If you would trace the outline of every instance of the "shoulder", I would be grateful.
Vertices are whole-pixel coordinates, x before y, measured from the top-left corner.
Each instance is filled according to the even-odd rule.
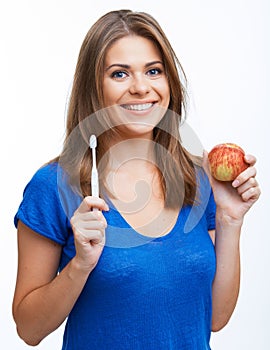
[[[58,167],[57,163],[52,163],[44,165],[37,170],[34,174],[30,180],[26,185],[23,192],[23,199],[20,207],[25,207],[30,208],[30,206],[40,208],[48,205],[52,205],[57,202],[59,197],[58,192],[57,180],[58,174]]]
[[[57,184],[57,180],[58,168],[59,168],[58,163],[54,162],[56,163],[49,163],[42,166],[35,172],[31,179],[29,183],[35,186],[38,186],[42,184],[46,186],[46,187],[55,185]]]
[[[44,165],[37,170],[32,177],[25,187],[23,193],[23,197],[24,201],[34,201],[36,202],[40,201],[40,205],[46,205],[47,201],[53,202],[57,200],[58,194],[57,182],[58,172],[58,167],[57,163],[48,164]]]
[[[24,189],[23,198],[14,219],[15,226],[17,227],[19,220],[34,231],[61,244],[65,243],[65,237],[67,230],[68,218],[68,214],[63,204],[64,202],[61,197],[61,190],[59,189],[58,182],[59,174],[61,174],[58,163],[49,163],[38,169],[32,177]]]
[[[44,165],[37,170],[27,185],[24,191],[24,197],[31,197],[35,198],[36,203],[39,197],[41,201],[41,205],[45,206],[49,206],[61,208],[69,218],[80,203],[82,199],[82,196],[75,192],[70,184],[69,178],[67,174],[58,162],[52,162]]]
[[[69,185],[68,177],[61,167],[57,161],[52,163],[48,163],[40,167],[34,174],[28,183],[25,188],[24,193],[25,194],[30,191],[31,193],[36,191],[45,195],[52,195],[52,193],[59,194],[59,193],[65,184],[66,189]]]

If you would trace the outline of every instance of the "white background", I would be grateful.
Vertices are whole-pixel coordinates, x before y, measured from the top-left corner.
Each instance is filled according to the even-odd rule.
[[[78,54],[82,41],[91,24],[107,11],[114,9],[127,8],[151,13],[160,23],[170,40],[186,72],[191,87],[192,107],[189,123],[194,127],[204,146],[208,150],[217,143],[228,141],[235,142],[257,157],[258,178],[263,193],[259,201],[246,216],[241,242],[242,260],[242,280],[239,301],[229,324],[220,332],[213,334],[211,343],[214,350],[264,349],[269,349],[270,340],[269,303],[270,288],[269,279],[269,248],[270,244],[268,218],[270,214],[268,181],[270,170],[269,163],[269,133],[270,49],[270,6],[267,0],[197,0],[160,1],[58,0],[0,1],[0,43],[1,47],[0,66],[1,126],[0,130],[1,174],[1,226],[0,242],[1,246],[0,277],[0,349],[29,349],[17,336],[11,313],[11,306],[16,274],[17,255],[16,240],[16,231],[13,225],[13,217],[21,200],[23,188],[40,165],[57,155],[61,149],[65,126],[65,106],[73,75]],[[62,327],[41,343],[36,349],[61,349]]]

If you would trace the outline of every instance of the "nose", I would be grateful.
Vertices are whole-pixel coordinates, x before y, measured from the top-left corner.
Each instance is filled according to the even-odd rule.
[[[129,90],[132,95],[136,94],[139,95],[144,95],[149,93],[151,89],[151,86],[149,81],[146,76],[140,75],[136,75],[138,76],[134,76],[131,82],[130,88]]]

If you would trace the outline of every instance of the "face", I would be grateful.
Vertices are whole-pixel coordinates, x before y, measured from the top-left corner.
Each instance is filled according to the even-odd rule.
[[[105,59],[105,67],[103,85],[103,92],[105,107],[113,106],[113,116],[115,125],[122,123],[118,128],[123,132],[128,133],[130,137],[134,136],[145,135],[151,137],[153,129],[161,119],[169,105],[170,97],[170,93],[168,81],[164,70],[164,66],[161,55],[159,51],[152,41],[142,37],[133,35],[122,38],[112,45],[107,52]]]

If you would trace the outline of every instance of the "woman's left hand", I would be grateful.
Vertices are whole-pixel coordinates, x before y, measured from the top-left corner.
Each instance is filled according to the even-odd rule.
[[[223,214],[232,219],[242,222],[244,216],[255,202],[257,201],[261,193],[256,177],[256,167],[255,169],[256,158],[251,155],[246,155],[245,160],[250,166],[245,170],[232,182],[222,182],[214,179],[210,172],[208,160],[208,153],[204,152],[203,166],[209,178],[213,191],[216,204],[218,209],[222,210]]]

